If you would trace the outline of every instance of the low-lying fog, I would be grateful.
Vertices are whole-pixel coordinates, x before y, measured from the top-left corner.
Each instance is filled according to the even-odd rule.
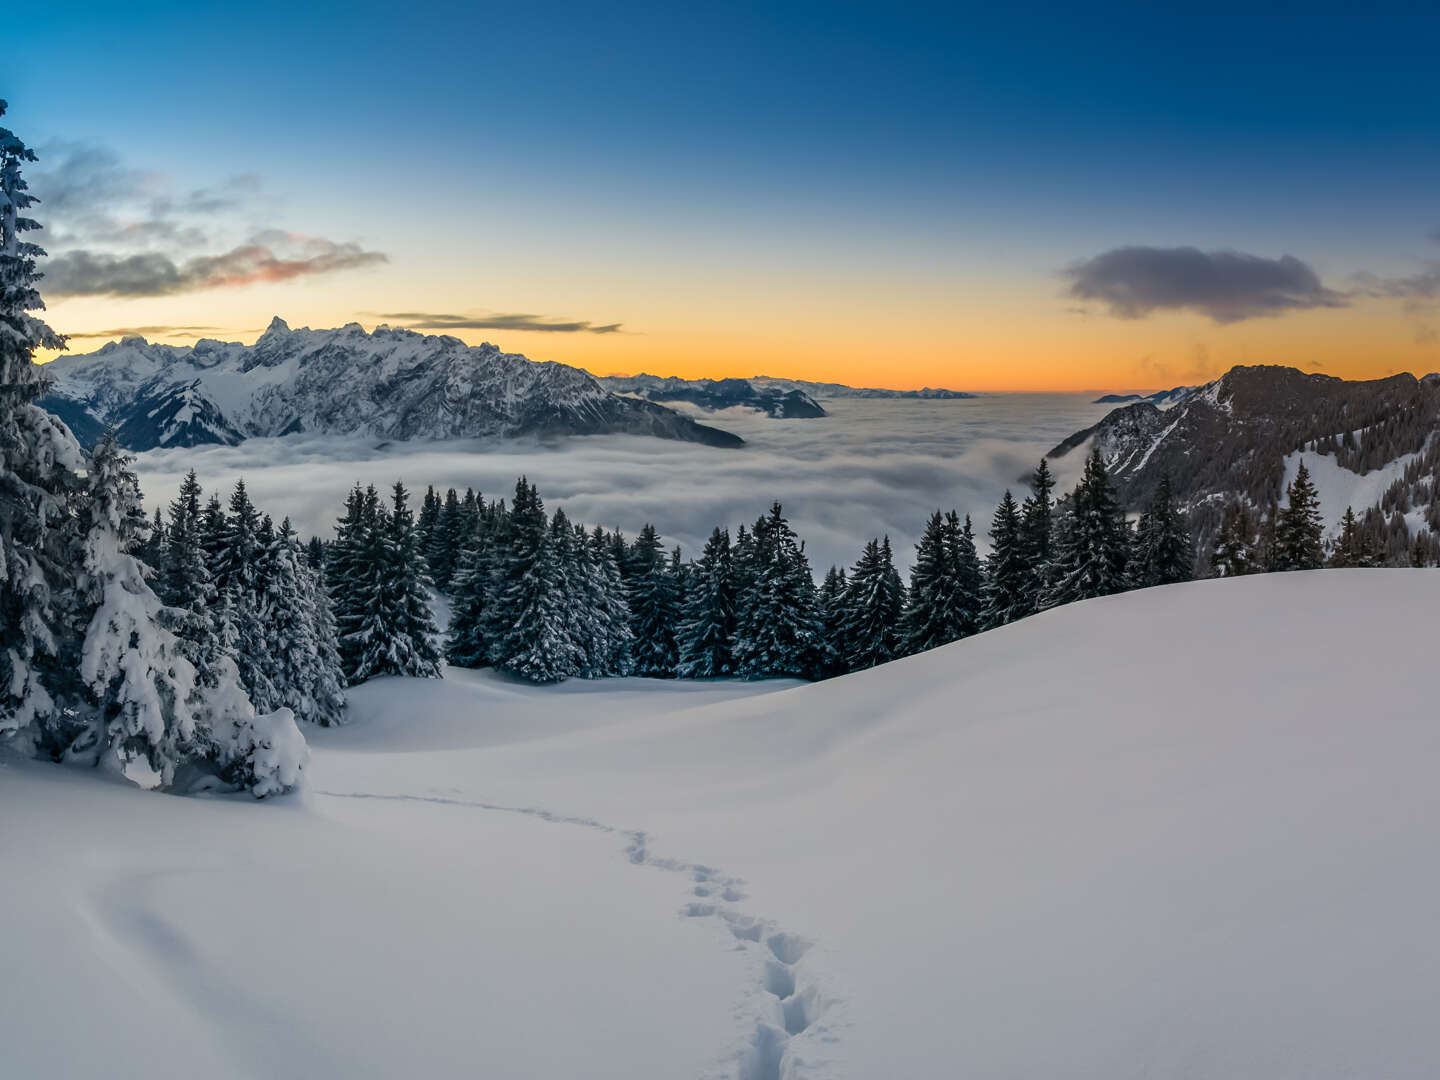
[[[380,443],[372,439],[300,437],[249,440],[240,446],[161,450],[140,454],[137,465],[148,507],[171,499],[187,469],[195,468],[207,493],[220,488],[223,497],[242,475],[258,506],[278,519],[288,515],[300,535],[331,535],[347,490],[357,481],[386,488],[400,478],[411,490],[416,509],[426,486],[474,488],[488,498],[511,497],[516,477],[523,474],[537,484],[548,508],[562,506],[573,519],[634,533],[647,521],[695,555],[713,526],[750,523],[777,499],[803,539],[815,570],[852,563],[869,537],[889,534],[899,563],[908,567],[914,543],[933,509],[954,509],[971,515],[983,542],[994,507],[1007,485],[1022,494],[1024,478],[1046,449],[1103,416],[1109,407],[1092,404],[1088,394],[1004,394],[964,400],[827,400],[827,419],[775,420],[744,411],[694,415],[746,438],[744,449],[726,450],[644,437],[608,436],[502,443],[470,441]],[[1074,453],[1056,464],[1062,488],[1073,482],[1082,463]]]

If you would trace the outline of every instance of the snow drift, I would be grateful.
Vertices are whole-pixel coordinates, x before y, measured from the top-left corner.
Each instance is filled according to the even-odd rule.
[[[532,689],[474,672],[440,682],[382,680],[356,691],[352,727],[317,733],[309,800],[272,805],[160,798],[26,762],[0,768],[0,851],[9,931],[0,941],[0,1036],[22,1075],[82,1076],[144,1042],[133,1016],[178,1010],[176,1068],[216,1075],[437,1075],[791,1078],[966,1077],[1421,1078],[1440,1072],[1440,1037],[1432,1018],[1440,951],[1429,928],[1440,897],[1434,635],[1440,573],[1367,570],[1202,581],[1075,604],[935,651],[817,686],[653,683],[638,680]],[[73,1015],[85,1015],[92,1039],[66,1038]]]

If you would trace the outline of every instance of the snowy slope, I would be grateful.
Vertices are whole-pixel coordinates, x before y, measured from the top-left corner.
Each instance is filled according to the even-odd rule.
[[[487,344],[473,347],[449,336],[430,336],[383,326],[368,334],[358,323],[332,330],[291,329],[277,317],[253,346],[204,339],[189,347],[156,345],[134,336],[84,356],[62,356],[44,368],[54,387],[42,404],[58,414],[81,436],[113,423],[125,446],[135,450],[216,443],[232,445],[246,437],[309,433],[403,439],[471,438],[534,435],[625,433],[652,435],[719,446],[739,446],[742,440],[655,404],[613,394],[582,370],[557,363],[537,363]]]
[[[1326,571],[1192,583],[1076,604],[934,652],[820,685],[778,688],[623,681],[535,690],[472,672],[437,684],[386,680],[356,691],[353,727],[316,734],[309,801],[273,806],[158,798],[36,765],[0,769],[0,865],[24,871],[6,878],[5,909],[26,931],[1,940],[0,1039],[25,1067],[46,1061],[51,1076],[83,1076],[94,1055],[137,1045],[138,1016],[181,1017],[174,1061],[206,1076],[270,1076],[264,1054],[293,1054],[313,1076],[384,1074],[410,1054],[420,1075],[796,1078],[995,1077],[1322,1080],[1344,1077],[1422,1078],[1440,1074],[1440,1033],[1431,1019],[1440,955],[1431,926],[1440,896],[1440,725],[1435,724],[1433,632],[1440,572]],[[73,1015],[95,1018],[101,1039],[66,1039]]]

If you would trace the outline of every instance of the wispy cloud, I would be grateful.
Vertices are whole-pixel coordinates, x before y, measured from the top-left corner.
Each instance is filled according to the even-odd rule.
[[[1079,262],[1063,271],[1071,299],[1102,303],[1113,317],[1128,319],[1143,318],[1159,310],[1191,310],[1222,324],[1310,309],[1346,307],[1348,296],[1324,286],[1313,269],[1292,255],[1270,258],[1232,251],[1205,252],[1193,247],[1162,248],[1133,246],[1116,248]]]
[[[182,326],[154,325],[150,326],[126,327],[80,332],[69,332],[65,336],[70,339],[107,339],[133,337],[157,338],[176,337],[191,337],[223,333],[245,333],[212,326]]]
[[[217,255],[196,256],[180,262],[163,253],[151,252],[123,255],[79,249],[50,258],[43,266],[42,293],[52,297],[105,296],[128,298],[170,295],[207,289],[236,287],[330,273],[387,262],[387,256],[354,243],[339,243],[323,238],[270,230],[254,235],[249,243]]]
[[[610,334],[623,332],[621,323],[597,324],[590,321],[557,319],[539,315],[518,313],[498,313],[487,315],[465,315],[412,312],[378,313],[380,317],[394,322],[408,329],[443,330],[470,329],[487,329],[530,332]]]
[[[1383,277],[1367,273],[1355,274],[1356,293],[1370,298],[1416,300],[1432,300],[1440,298],[1440,262],[1430,262],[1419,273],[1400,277]]]

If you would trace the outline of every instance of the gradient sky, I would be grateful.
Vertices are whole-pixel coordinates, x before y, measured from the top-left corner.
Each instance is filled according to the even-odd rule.
[[[470,324],[445,332],[597,371],[700,375],[775,374],[873,385],[1005,389],[1142,388],[1198,381],[1238,363],[1277,362],[1354,378],[1440,367],[1440,17],[1167,17],[1115,7],[1089,16],[906,5],[680,5],[280,4],[32,4],[7,25],[0,93],[11,105],[5,122],[43,154],[31,173],[51,255],[50,321],[85,352],[126,328],[177,344],[202,336],[250,340],[278,313],[293,325]]]

